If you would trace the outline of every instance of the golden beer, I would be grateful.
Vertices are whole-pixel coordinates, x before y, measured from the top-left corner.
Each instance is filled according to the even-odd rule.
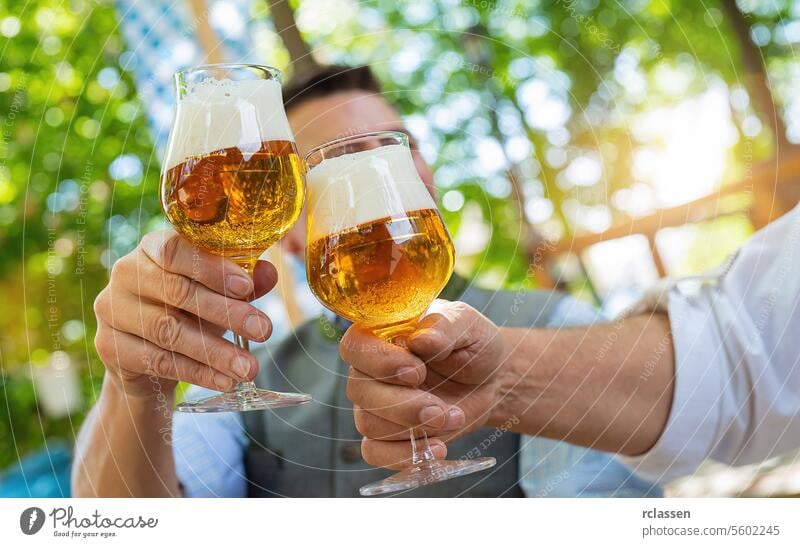
[[[454,248],[432,196],[420,178],[408,147],[406,137],[400,133],[385,132],[334,141],[309,154],[307,180],[309,192],[306,261],[309,284],[316,297],[329,309],[354,323],[369,328],[384,339],[391,340],[410,330],[447,283],[454,265]]]
[[[435,209],[424,209],[397,216],[381,218],[310,242],[307,249],[308,278],[311,289],[320,301],[334,312],[357,324],[381,330],[416,320],[437,296],[447,282],[453,267],[454,256],[452,244],[439,214]]]
[[[307,156],[308,211],[306,264],[309,284],[316,297],[329,309],[359,326],[368,328],[388,343],[401,343],[403,336],[413,332],[419,319],[447,283],[454,266],[454,248],[432,196],[420,176],[406,134],[399,132],[387,131],[358,135],[329,142],[314,149]],[[359,492],[366,496],[391,493],[466,475],[495,465],[495,458],[437,461],[424,431],[419,443],[416,429],[410,428],[411,463],[396,474],[360,488]]]
[[[188,159],[165,171],[162,180],[162,202],[165,214],[176,230],[193,243],[216,254],[245,261],[260,254],[283,236],[298,218],[303,205],[304,193],[303,177],[304,165],[292,141],[269,141],[261,143],[253,152],[242,153],[243,147],[228,148]]]
[[[160,188],[160,200],[165,215],[177,232],[195,246],[235,261],[251,275],[260,255],[283,236],[299,217],[304,202],[305,188],[304,182],[305,164],[299,157],[283,106],[279,71],[271,67],[249,64],[217,64],[195,67],[175,74],[176,105],[175,117],[164,157]],[[262,410],[304,404],[312,400],[309,394],[277,392],[258,388],[253,381],[242,381],[230,392],[181,403],[175,408],[179,411],[196,413]],[[249,342],[241,333],[233,332],[234,341],[242,350],[249,351]],[[215,323],[222,325],[226,322],[223,316]]]

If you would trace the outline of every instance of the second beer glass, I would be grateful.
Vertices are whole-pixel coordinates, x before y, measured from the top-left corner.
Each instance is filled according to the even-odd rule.
[[[325,306],[340,316],[370,329],[389,343],[413,331],[417,321],[445,286],[453,270],[454,256],[453,245],[433,199],[417,173],[406,135],[399,132],[378,132],[333,141],[315,149],[307,156],[308,214],[306,260],[309,283],[313,292]],[[360,488],[361,495],[375,495],[399,491],[472,473],[495,465],[494,458],[452,461],[436,461],[422,432],[421,451],[416,447],[417,432],[410,430],[413,450],[411,466],[386,479]]]

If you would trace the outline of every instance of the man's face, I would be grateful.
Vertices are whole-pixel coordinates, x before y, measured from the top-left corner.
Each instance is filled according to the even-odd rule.
[[[287,114],[300,153],[303,157],[314,148],[328,141],[358,134],[379,131],[405,131],[403,124],[397,112],[383,97],[367,91],[350,90],[304,101],[295,107],[289,107]],[[298,221],[282,241],[284,248],[296,255],[301,255],[305,252],[306,236],[306,214],[305,210]],[[411,139],[412,152],[418,173],[428,189],[434,196],[432,172],[416,149],[413,139]]]

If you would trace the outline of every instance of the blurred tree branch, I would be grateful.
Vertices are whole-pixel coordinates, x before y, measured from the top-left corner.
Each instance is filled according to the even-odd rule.
[[[736,0],[720,0],[721,7],[725,13],[734,35],[739,45],[742,64],[745,75],[745,84],[753,100],[755,110],[759,113],[762,119],[771,129],[775,137],[776,151],[776,156],[780,156],[779,151],[791,146],[786,137],[786,127],[775,101],[769,82],[769,76],[764,62],[764,58],[759,48],[751,39],[751,26],[744,13],[739,9]]]
[[[483,41],[487,39],[488,33],[485,25],[479,24],[472,27],[464,36],[464,51],[469,61],[480,68],[478,73],[482,75],[489,97],[488,111],[491,125],[492,136],[500,143],[504,159],[507,166],[506,175],[512,188],[511,197],[519,218],[520,232],[520,249],[536,249],[543,243],[544,239],[537,229],[529,220],[525,212],[525,197],[522,185],[522,171],[517,163],[510,159],[506,150],[506,139],[500,128],[497,111],[500,101],[505,95],[495,81],[488,53],[483,46]],[[528,253],[527,259],[532,265],[535,258],[535,254]],[[520,116],[524,116],[515,100],[511,100],[514,107],[518,109]],[[538,275],[547,276],[547,271],[541,271]],[[548,277],[546,284],[552,284]]]
[[[310,47],[302,37],[296,24],[295,13],[288,0],[277,0],[273,2],[266,1],[271,13],[275,30],[288,50],[294,72],[294,77],[302,76],[313,72],[320,67],[313,55]]]

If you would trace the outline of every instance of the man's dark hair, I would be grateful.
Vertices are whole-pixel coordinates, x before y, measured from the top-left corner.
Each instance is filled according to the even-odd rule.
[[[378,94],[381,93],[381,87],[371,70],[368,66],[352,67],[337,65],[322,66],[317,70],[298,78],[294,78],[283,87],[283,100],[285,109],[288,110],[299,105],[308,100],[326,96],[338,92],[354,90],[361,90]]]

